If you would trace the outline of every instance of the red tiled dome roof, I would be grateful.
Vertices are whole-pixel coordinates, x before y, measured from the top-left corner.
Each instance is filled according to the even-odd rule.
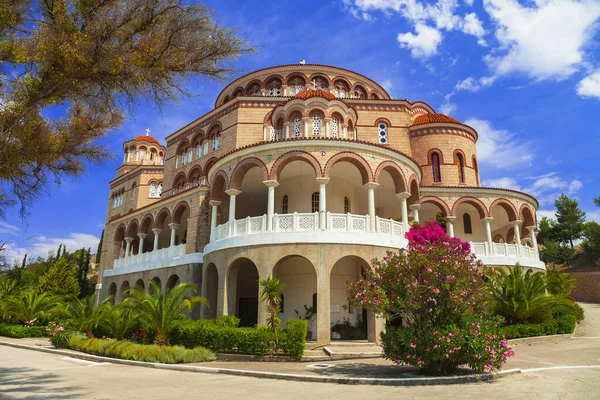
[[[460,123],[460,121],[450,117],[443,114],[425,114],[419,116],[414,119],[413,125],[416,125],[432,123]]]
[[[135,137],[134,141],[144,141],[157,144],[161,146],[162,146],[160,142],[158,140],[151,136],[143,135],[142,135]]]
[[[307,99],[313,97],[320,97],[329,100],[335,100],[336,96],[334,94],[320,90],[307,90],[299,93],[292,97],[292,99]]]

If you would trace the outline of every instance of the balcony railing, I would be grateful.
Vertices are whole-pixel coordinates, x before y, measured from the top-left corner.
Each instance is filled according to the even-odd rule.
[[[470,242],[471,248],[471,252],[480,258],[485,257],[522,258],[520,259],[535,260],[539,260],[539,254],[532,248],[528,246],[522,245],[502,243],[493,243],[493,249],[491,249],[487,242]]]
[[[326,226],[324,231],[335,232],[361,233],[365,234],[370,233],[404,238],[405,229],[403,223],[390,219],[376,217],[375,228],[372,233],[369,215],[340,214],[327,212],[326,217]],[[229,221],[216,227],[211,238],[211,243],[229,237],[237,237],[263,233],[267,233],[267,215],[249,217],[234,221],[231,229]],[[289,232],[314,232],[321,231],[319,224],[319,212],[311,213],[275,214],[273,217],[272,232],[280,233]]]
[[[154,251],[139,254],[117,259],[114,262],[114,269],[124,268],[130,266],[142,264],[158,264],[162,261],[185,255],[186,251],[186,244],[181,244],[179,245],[165,248]]]

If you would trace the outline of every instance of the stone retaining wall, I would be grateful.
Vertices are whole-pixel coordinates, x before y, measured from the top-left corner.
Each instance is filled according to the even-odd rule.
[[[580,271],[570,272],[571,275],[578,280],[575,284],[575,288],[572,293],[573,298],[580,302],[587,302],[600,303],[600,270],[596,271]]]

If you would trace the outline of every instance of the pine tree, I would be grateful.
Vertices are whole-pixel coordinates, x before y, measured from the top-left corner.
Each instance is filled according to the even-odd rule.
[[[99,242],[96,254],[95,264],[99,264],[101,260],[102,247],[104,234],[104,228],[101,234],[100,242]]]
[[[64,257],[54,262],[54,263],[46,273],[39,278],[38,289],[41,292],[47,292],[53,294],[72,298],[79,295],[80,291],[78,280],[71,266]]]
[[[556,214],[557,224],[556,224],[558,232],[565,235],[565,238],[570,244],[572,250],[574,248],[573,241],[582,237],[584,229],[585,217],[586,213],[579,208],[579,205],[577,199],[570,199],[563,193],[555,202],[555,205],[557,209]]]

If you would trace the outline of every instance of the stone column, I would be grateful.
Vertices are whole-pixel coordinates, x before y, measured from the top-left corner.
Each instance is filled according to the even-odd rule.
[[[317,182],[319,185],[319,226],[320,230],[326,230],[326,184],[329,182],[330,178],[316,178]]]
[[[187,222],[187,229],[185,248],[186,254],[190,254],[203,251],[206,240],[203,236],[205,232],[206,227],[201,225],[201,216],[202,206],[204,203],[209,192],[209,188],[205,186],[198,186],[191,194],[192,198],[189,203],[190,207],[189,216]]]
[[[131,244],[134,239],[133,237],[125,237],[124,240],[126,241],[125,258],[128,258],[131,248]]]
[[[291,123],[288,122],[284,123],[285,131],[285,139],[289,139],[289,132],[290,124]]]
[[[147,236],[147,234],[143,233],[138,233],[137,236],[139,237],[138,254],[143,254],[144,240]]]
[[[263,141],[266,141],[267,139],[267,125],[263,125]]]
[[[177,229],[179,226],[179,224],[177,223],[169,223],[168,225],[171,230],[170,240],[170,244],[169,247],[171,247],[175,246],[176,234]]]
[[[406,232],[409,228],[408,219],[408,211],[407,200],[410,196],[410,192],[403,192],[399,193],[396,193],[396,195],[401,201],[401,216]]]
[[[517,257],[520,257],[521,253],[522,253],[521,248],[521,243],[520,226],[522,225],[523,221],[519,220],[515,220],[514,222],[513,220],[513,226],[516,246],[517,248]]]
[[[229,236],[232,236],[234,233],[235,216],[236,204],[236,196],[241,193],[241,191],[236,189],[228,189],[228,190],[224,192],[230,196],[229,213],[229,222],[228,220],[229,226],[228,230],[229,232]]]
[[[325,127],[325,135],[328,139],[330,136],[330,123],[331,119],[330,118],[326,118],[324,119]]]
[[[486,241],[488,245],[489,249],[489,255],[494,255],[494,250],[492,237],[491,230],[491,221],[493,221],[493,217],[486,217],[483,219],[484,221],[486,236]]]
[[[539,256],[539,253],[537,240],[536,235],[537,226],[535,225],[531,225],[533,226],[529,226],[525,227],[529,230],[529,235],[532,242],[533,249],[535,250],[536,258],[540,257]]]
[[[277,181],[273,180],[262,181],[268,188],[268,193],[267,216],[267,231],[273,231],[273,217],[274,213],[275,193],[275,188],[280,185]]]
[[[304,136],[306,139],[309,135],[308,133],[309,131],[309,118],[307,117],[303,117],[302,119],[304,127]]]
[[[153,251],[157,251],[158,250],[159,240],[159,236],[162,232],[162,229],[160,228],[153,228],[152,231],[154,235]]]
[[[363,186],[368,189],[368,209],[370,224],[370,232],[376,232],[376,225],[375,204],[375,200],[374,189],[378,187],[380,183],[373,182],[369,182]]]
[[[208,203],[211,207],[211,241],[215,240],[214,239],[214,233],[217,226],[217,210],[218,206],[222,203],[220,202],[222,201],[212,200]]]
[[[419,224],[419,210],[421,206],[420,204],[414,204],[410,206],[411,211],[412,209],[413,215],[413,221],[418,224]]]
[[[343,127],[343,138],[346,139],[347,139],[347,136],[348,128],[347,124],[344,124]]]
[[[447,231],[447,233],[450,238],[453,238],[454,236],[454,221],[455,221],[457,217],[455,216],[447,216],[446,219],[447,227],[446,225]]]
[[[321,265],[318,266],[317,277],[317,311],[316,324],[317,344],[320,346],[330,344],[331,332],[330,297],[329,276],[325,262],[327,257],[323,255],[320,257],[322,260]]]

